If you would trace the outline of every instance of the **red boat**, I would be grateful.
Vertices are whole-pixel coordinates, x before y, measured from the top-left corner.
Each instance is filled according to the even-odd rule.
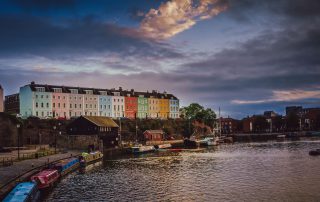
[[[43,189],[45,188],[52,187],[59,178],[60,176],[58,170],[52,169],[47,169],[45,170],[44,170],[31,177],[31,180],[33,180],[37,182],[38,186],[39,189]]]

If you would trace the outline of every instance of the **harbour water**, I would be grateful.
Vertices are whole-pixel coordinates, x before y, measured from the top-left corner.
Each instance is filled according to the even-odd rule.
[[[62,180],[44,200],[49,201],[320,201],[320,156],[309,156],[308,152],[313,149],[320,148],[320,141],[303,140],[294,142],[243,143],[228,145],[223,145],[200,152],[192,152],[170,153],[164,152],[145,155],[134,158],[129,158],[110,161],[105,161],[103,165],[96,167],[84,174],[73,173]]]

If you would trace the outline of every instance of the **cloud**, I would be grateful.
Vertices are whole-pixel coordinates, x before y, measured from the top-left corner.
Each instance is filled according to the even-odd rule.
[[[217,15],[221,12],[227,9],[228,6],[227,1],[221,0],[197,0],[199,1],[191,0],[172,0],[162,3],[158,9],[150,9],[148,13],[145,14],[145,16],[140,25],[140,31],[145,35],[152,38],[159,39],[166,39],[171,37],[183,31],[188,29],[193,26],[199,21],[211,18]]]
[[[320,99],[320,90],[307,91],[305,90],[295,89],[297,90],[285,91],[273,91],[273,95],[272,97],[268,99],[256,100],[232,100],[231,102],[235,104],[257,104],[273,102],[284,102],[300,100],[307,99]]]
[[[24,57],[33,55],[59,59],[66,57],[78,57],[82,55],[88,56],[103,53],[107,54],[112,53],[116,53],[125,56],[138,56],[142,58],[146,57],[161,58],[180,58],[184,55],[167,43],[154,41],[141,37],[135,29],[122,27],[114,24],[110,24],[89,19],[83,19],[67,21],[63,21],[58,24],[46,18],[42,19],[37,17],[11,16],[6,16],[0,15],[0,26],[1,30],[0,41],[0,57],[4,58],[13,56]]]

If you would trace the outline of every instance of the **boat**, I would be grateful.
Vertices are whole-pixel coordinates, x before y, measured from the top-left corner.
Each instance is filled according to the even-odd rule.
[[[33,181],[28,181],[30,182],[24,182],[17,184],[13,190],[4,198],[3,202],[15,202],[19,201],[20,202],[34,202],[38,201],[40,194],[37,185],[37,183]]]
[[[134,146],[130,148],[130,152],[134,154],[139,154],[144,153],[151,152],[155,151],[155,147],[153,146],[149,146],[138,145]]]
[[[42,171],[31,177],[31,180],[37,182],[38,187],[39,189],[43,189],[51,187],[57,182],[60,176],[58,170],[56,169],[46,169]]]
[[[88,153],[84,152],[79,156],[79,168],[80,173],[85,173],[86,170],[89,165],[94,164],[101,161],[103,157],[103,154],[99,151],[94,151],[96,152],[92,152]]]
[[[278,141],[280,141],[285,140],[286,136],[287,135],[277,135],[277,137],[276,137]]]
[[[154,146],[157,151],[166,150],[172,147],[172,145],[168,143],[169,144],[154,145],[156,146]]]
[[[309,155],[313,156],[317,156],[320,155],[320,149],[315,149],[317,150],[313,150],[309,152]]]
[[[191,138],[185,138],[184,141],[184,146],[190,148],[194,148],[198,147],[198,145],[196,141],[194,136],[189,137]]]
[[[72,159],[62,160],[54,166],[54,169],[57,169],[62,177],[63,176],[64,176],[70,172],[74,171],[75,169],[79,167],[79,159],[77,158],[70,158]]]
[[[219,138],[217,137],[205,137],[204,139],[200,140],[199,139],[199,144],[203,146],[217,146],[219,143]]]
[[[84,152],[80,155],[83,157],[83,161],[84,160],[86,165],[93,163],[94,163],[101,160],[103,158],[103,154],[99,151],[94,151],[96,152],[92,152],[88,153]]]

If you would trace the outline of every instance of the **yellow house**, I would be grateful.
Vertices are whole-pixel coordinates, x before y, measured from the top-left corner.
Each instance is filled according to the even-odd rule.
[[[169,116],[169,101],[170,100],[161,98],[160,100],[159,98],[159,105],[160,113],[159,118],[163,119],[167,119]]]

